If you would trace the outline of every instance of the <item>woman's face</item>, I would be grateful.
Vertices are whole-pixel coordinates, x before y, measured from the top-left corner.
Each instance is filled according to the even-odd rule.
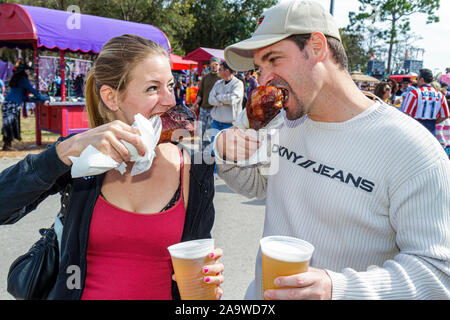
[[[386,85],[384,89],[384,92],[383,99],[385,99],[385,100],[389,98],[391,94],[391,90],[392,91],[390,86],[388,85]]]
[[[154,114],[164,112],[175,105],[174,86],[174,81],[168,57],[157,55],[150,55],[131,70],[129,78],[130,79],[124,92],[120,95],[119,104],[119,109],[117,113],[117,118],[131,125],[134,121],[134,115],[139,113],[148,119]]]

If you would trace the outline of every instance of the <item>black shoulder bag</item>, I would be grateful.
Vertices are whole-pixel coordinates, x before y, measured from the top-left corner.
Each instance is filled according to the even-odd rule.
[[[29,251],[15,260],[10,267],[7,279],[7,291],[18,300],[45,300],[56,282],[59,268],[59,253],[57,236],[53,224],[49,229],[44,228],[39,230],[42,237],[31,247]],[[63,192],[61,200],[61,220],[63,224],[67,208],[70,200],[71,188],[71,184],[68,184]]]

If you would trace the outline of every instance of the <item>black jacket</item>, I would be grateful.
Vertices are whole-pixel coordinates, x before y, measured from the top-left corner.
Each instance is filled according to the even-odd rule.
[[[63,191],[68,184],[72,184],[72,190],[66,213],[61,244],[62,253],[58,276],[55,285],[47,299],[80,299],[83,292],[86,274],[86,255],[90,224],[94,206],[99,195],[105,174],[96,176],[72,179],[69,166],[65,165],[58,157],[56,151],[56,143],[39,154],[31,154],[13,166],[4,170],[0,175],[0,224],[11,224],[16,222],[28,213],[36,208],[40,202],[50,195]],[[190,172],[190,188],[188,204],[182,237],[182,241],[204,238],[210,238],[215,214],[213,203],[214,191],[214,185],[213,172],[214,164],[208,165],[204,163],[196,164],[192,161]],[[79,288],[74,277],[76,266],[80,271],[81,279]],[[174,299],[179,299],[179,294],[175,282],[173,282],[172,293]],[[55,217],[59,211],[55,209]]]

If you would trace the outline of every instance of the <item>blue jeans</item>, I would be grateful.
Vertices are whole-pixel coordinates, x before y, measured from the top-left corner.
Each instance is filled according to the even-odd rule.
[[[210,142],[208,138],[205,134],[205,131],[210,129],[211,127],[212,121],[213,121],[211,117],[211,109],[205,109],[200,107],[199,116],[199,120],[202,124],[202,130],[201,134],[202,142],[202,150],[203,150],[208,146]]]
[[[211,128],[212,130],[210,148],[211,146],[211,154],[214,158],[214,150],[213,152],[214,142],[215,136],[222,130],[232,127],[234,125],[231,123],[224,123],[213,120],[212,123]],[[214,173],[217,173],[216,166],[214,166]]]
[[[211,138],[211,145],[210,143],[211,149],[211,153],[214,157],[213,149],[215,136],[222,130],[232,127],[234,125],[231,123],[224,123],[213,120],[212,123],[211,127],[212,131]]]
[[[436,121],[437,120],[425,120],[417,119],[417,121],[423,125],[425,127],[431,132],[434,137],[436,133],[435,129]]]

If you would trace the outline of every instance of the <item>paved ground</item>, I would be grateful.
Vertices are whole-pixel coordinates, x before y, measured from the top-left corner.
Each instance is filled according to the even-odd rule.
[[[213,230],[216,246],[224,250],[222,261],[225,266],[225,282],[222,286],[224,290],[223,300],[238,300],[243,298],[248,284],[253,277],[255,261],[264,220],[264,201],[258,200],[251,200],[236,194],[230,189],[226,185],[220,178],[216,183],[216,194],[215,198],[216,218]],[[20,255],[26,252],[34,242],[39,239],[39,228],[50,226],[60,207],[59,196],[55,195],[42,202],[36,210],[25,217],[14,225],[0,226],[0,300],[14,299],[6,292],[6,278],[10,264]],[[0,158],[0,172],[9,166],[20,160],[20,158]]]

